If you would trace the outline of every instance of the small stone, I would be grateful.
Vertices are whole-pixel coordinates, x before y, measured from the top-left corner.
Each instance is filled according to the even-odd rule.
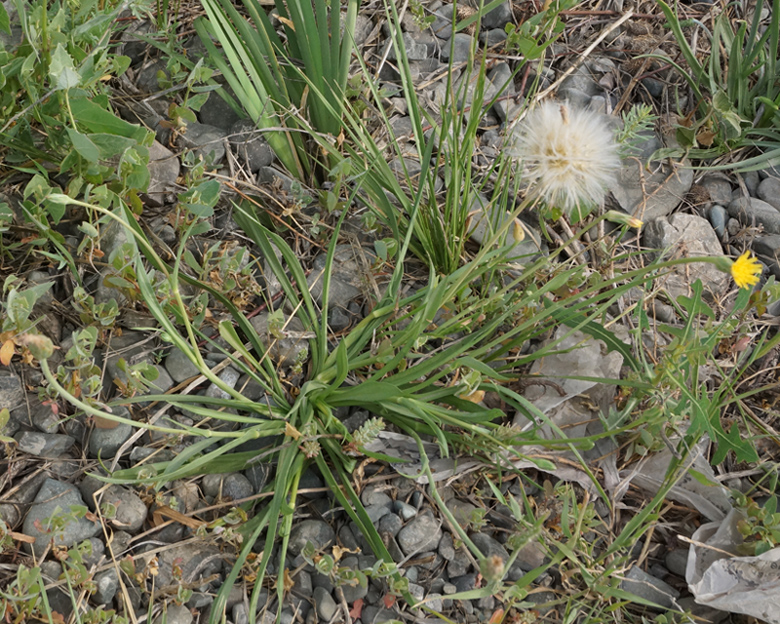
[[[417,509],[411,505],[402,501],[394,501],[394,508],[397,514],[405,521],[409,521],[417,515]]]
[[[23,404],[25,397],[25,392],[22,386],[21,380],[18,376],[3,369],[0,373],[0,406],[11,410]]]
[[[93,458],[101,458],[105,460],[114,458],[120,447],[132,436],[134,429],[131,425],[123,423],[108,423],[116,426],[102,428],[97,426],[91,431],[89,441],[89,456]],[[119,406],[112,408],[113,413],[121,418],[132,419],[130,412],[123,406]]]
[[[146,194],[154,202],[160,205],[165,204],[168,195],[177,189],[176,183],[180,170],[180,163],[177,156],[156,140],[149,148],[149,162],[148,167],[150,179]]]
[[[399,516],[390,512],[389,514],[383,516],[379,521],[378,526],[378,530],[381,535],[386,533],[395,537],[399,533],[403,526],[403,522]]]
[[[646,246],[653,249],[660,249],[666,254],[679,255],[680,251],[689,256],[717,256],[723,254],[723,249],[714,230],[707,220],[698,216],[679,213],[666,218],[658,218],[648,223],[643,230],[643,239]],[[704,287],[705,296],[711,299],[721,296],[728,285],[729,276],[723,273],[710,263],[695,263],[673,267],[670,273],[659,280],[674,299],[681,295],[690,295],[690,286],[696,279],[700,279]],[[780,213],[775,212],[780,218]]]
[[[192,150],[196,159],[202,158],[214,165],[218,165],[225,157],[225,147],[224,142],[227,136],[225,132],[218,127],[192,122],[187,125],[185,134],[181,135],[181,139],[183,146]]]
[[[271,165],[274,159],[274,154],[266,140],[262,135],[262,131],[257,128],[254,123],[248,120],[238,120],[230,129],[229,142],[238,154],[247,164],[250,171],[257,172],[262,168]]]
[[[661,580],[645,572],[634,565],[629,571],[624,579],[620,584],[620,588],[644,599],[670,609],[674,607],[674,600],[680,597],[680,592]]]
[[[759,183],[757,190],[757,197],[769,204],[779,211],[780,211],[780,179],[773,177],[767,177]]]
[[[452,536],[450,533],[444,533],[438,545],[438,552],[441,557],[447,561],[452,561],[455,557],[456,553]]]
[[[645,159],[652,154],[645,154],[649,150],[661,146],[653,136],[646,144],[642,154],[635,158],[624,160],[615,183],[610,185],[610,190],[622,209],[629,214],[634,215],[646,222],[669,214],[678,206],[693,185],[694,171],[687,161],[682,161],[678,167],[672,167],[668,164],[650,163],[648,172],[645,168]]]
[[[316,587],[313,592],[313,596],[316,606],[317,615],[325,622],[329,622],[335,614],[338,607],[330,592],[328,592],[324,587]]]
[[[18,433],[14,437],[17,442],[19,450],[37,457],[50,457],[55,458],[60,457],[70,449],[76,441],[70,436],[59,434],[50,434],[28,431],[23,431]]]
[[[713,173],[705,176],[697,183],[706,190],[709,196],[710,201],[715,204],[728,205],[732,199],[732,191],[731,184],[725,176]]]
[[[165,611],[154,619],[153,624],[192,624],[193,618],[192,614],[186,606],[179,606],[170,604],[166,607]]]
[[[679,548],[671,550],[667,553],[664,561],[667,568],[671,573],[685,579],[688,559],[688,550]]]
[[[92,597],[97,604],[110,604],[119,590],[119,584],[116,572],[113,568],[95,575],[94,580],[96,590]]]
[[[60,420],[60,416],[56,414],[52,411],[52,405],[43,404],[39,401],[35,400],[31,409],[30,418],[34,426],[43,433],[50,434],[55,434],[59,430]]]
[[[397,538],[398,543],[404,554],[408,556],[437,546],[442,534],[440,523],[430,512],[425,512],[412,520],[398,533]]]
[[[323,550],[330,547],[335,542],[335,533],[332,527],[323,521],[310,519],[302,521],[293,528],[290,534],[289,544],[288,549],[293,556],[299,555],[308,542],[312,543],[316,550]]]
[[[210,93],[208,98],[199,111],[198,116],[201,123],[229,132],[228,138],[232,141],[233,128],[239,123],[250,124],[254,129],[254,124],[250,121],[242,119],[240,116],[216,90]],[[235,95],[230,87],[223,85],[223,88],[236,100]]]
[[[126,531],[130,533],[135,533],[141,529],[146,519],[149,510],[136,493],[124,487],[116,485],[111,485],[104,493],[101,501],[102,505],[107,503],[113,505],[116,510],[115,516],[109,521],[115,528]]]
[[[172,378],[176,383],[180,383],[184,381],[200,374],[198,367],[193,363],[189,359],[182,350],[174,347],[166,357],[164,364],[167,371]]]
[[[250,481],[244,475],[235,473],[227,476],[222,484],[223,498],[235,501],[249,497],[254,494],[254,489]]]
[[[455,34],[448,45],[442,46],[441,54],[442,60],[446,62],[459,63],[467,62],[471,53],[474,40],[472,36],[462,32]]]
[[[40,557],[46,549],[52,539],[55,545],[71,546],[98,534],[101,529],[99,523],[86,517],[78,518],[72,515],[71,507],[85,507],[84,499],[74,485],[57,481],[49,478],[44,481],[34,500],[34,504],[30,508],[24,521],[23,531],[26,535],[36,538],[31,547],[36,556]],[[64,527],[49,533],[51,520],[56,517],[65,518]]]
[[[757,171],[750,171],[743,174],[742,178],[746,188],[751,196],[755,197],[757,193],[757,189],[759,184],[759,176]]]
[[[721,240],[726,236],[727,230],[728,212],[722,205],[714,204],[710,209],[708,215],[711,224],[717,235]]]
[[[364,507],[364,511],[370,520],[372,524],[376,525],[380,519],[387,515],[392,513],[388,505],[369,505]]]

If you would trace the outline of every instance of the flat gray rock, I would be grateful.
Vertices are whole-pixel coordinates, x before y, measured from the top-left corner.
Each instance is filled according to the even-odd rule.
[[[31,548],[35,555],[40,557],[46,549],[51,540],[56,545],[69,547],[98,534],[101,530],[99,523],[86,517],[78,518],[74,516],[71,507],[87,507],[79,491],[74,485],[48,478],[44,481],[29,510],[23,524],[23,533],[36,539]],[[54,529],[51,521],[57,517],[64,521],[62,527]]]
[[[610,185],[609,189],[624,211],[646,222],[669,214],[679,205],[692,186],[694,173],[686,160],[674,167],[656,162],[650,163],[650,171],[645,169],[645,161],[642,157],[635,159],[625,159],[614,183]]]
[[[0,371],[0,405],[11,410],[23,403],[25,399],[25,392],[22,386],[21,380],[18,376],[7,371]]]
[[[757,198],[751,197],[741,197],[732,201],[728,207],[728,212],[730,216],[738,220],[742,225],[755,227],[756,226],[762,226],[765,232],[773,234],[780,234],[780,212],[770,204]]]
[[[647,223],[643,229],[643,239],[645,247],[661,250],[666,258],[705,256],[718,256],[724,253],[717,235],[708,221],[702,217],[686,214],[676,214],[666,218],[659,218]],[[705,296],[711,299],[719,296],[726,292],[729,287],[730,277],[709,263],[695,263],[675,266],[670,273],[658,279],[674,300],[681,295],[691,295],[690,285],[699,278],[703,283]]]
[[[38,432],[26,431],[22,431],[17,433],[14,437],[17,442],[19,450],[37,457],[60,457],[70,449],[76,441],[70,436],[59,434],[50,434]]]

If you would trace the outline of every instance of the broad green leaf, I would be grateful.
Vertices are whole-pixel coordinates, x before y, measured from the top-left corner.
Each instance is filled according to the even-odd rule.
[[[79,86],[81,82],[81,78],[74,68],[73,60],[63,45],[59,43],[51,55],[51,61],[49,67],[49,75],[56,89],[61,90],[65,90]]]
[[[121,119],[112,112],[107,110],[85,96],[81,97],[72,97],[70,101],[72,113],[77,121],[92,133],[102,133],[113,134],[134,139],[142,143],[149,131],[136,124],[131,124]]]
[[[0,4],[0,30],[4,31],[9,35],[11,35],[10,21],[8,13],[3,4]]]
[[[88,162],[95,163],[99,160],[100,153],[99,149],[89,137],[71,128],[67,128],[67,132],[75,150]]]

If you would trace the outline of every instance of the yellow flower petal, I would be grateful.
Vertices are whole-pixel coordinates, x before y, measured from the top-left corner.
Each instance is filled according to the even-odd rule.
[[[755,257],[751,256],[750,252],[746,251],[732,264],[730,271],[736,285],[740,288],[748,288],[757,284],[762,271],[762,267]]]

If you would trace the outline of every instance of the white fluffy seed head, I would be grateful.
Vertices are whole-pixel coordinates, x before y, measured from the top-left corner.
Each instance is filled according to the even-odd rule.
[[[616,143],[605,117],[601,114],[583,109],[570,108],[566,104],[548,101],[536,107],[515,131],[508,152],[522,161],[524,178],[532,194],[542,199],[551,207],[557,207],[570,214],[577,208],[599,204],[603,202],[607,187],[614,181],[620,162]]]

